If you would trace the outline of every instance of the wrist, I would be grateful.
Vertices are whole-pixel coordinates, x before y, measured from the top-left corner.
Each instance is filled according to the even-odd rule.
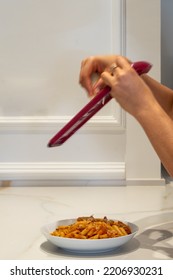
[[[166,114],[157,102],[157,101],[149,103],[148,102],[147,106],[144,106],[140,108],[140,109],[135,112],[134,116],[137,120],[142,126],[147,122],[150,122],[156,119],[157,116],[161,117],[161,116]]]

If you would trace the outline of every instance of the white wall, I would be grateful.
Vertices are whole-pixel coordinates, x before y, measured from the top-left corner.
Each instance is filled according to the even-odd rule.
[[[172,77],[173,69],[173,27],[172,29],[173,23],[173,19],[172,15],[173,7],[173,1],[171,0],[163,0],[165,1],[161,1],[161,22],[162,20],[161,29],[161,80],[164,84],[173,89],[173,81]]]
[[[150,75],[157,80],[160,81],[161,67],[161,19],[160,17],[161,13],[160,6],[161,4],[159,0],[126,0],[126,55],[133,60],[146,60],[152,63],[153,65]],[[126,176],[127,182],[141,181],[162,183],[161,176],[161,166],[160,161],[157,156],[144,132],[137,122],[132,117],[127,114],[126,119],[127,126],[126,133]]]
[[[0,90],[1,94],[0,111],[0,180],[26,180],[30,179],[47,180],[75,180],[80,181],[101,180],[125,180],[125,137],[124,114],[117,104],[113,100],[87,124],[61,147],[48,149],[47,144],[50,138],[75,114],[89,101],[85,92],[78,84],[78,79],[81,60],[85,57],[95,54],[121,53],[121,1],[117,0],[63,0],[0,0],[0,37],[1,41],[0,48],[1,59],[0,76]]]
[[[173,7],[173,1],[171,0],[163,0],[165,1],[161,1],[161,82],[167,86],[173,89],[173,80],[172,76],[173,70],[173,27],[172,29],[173,23],[172,13]],[[162,173],[165,178],[166,178],[167,182],[172,181],[173,179],[168,173],[162,164]]]
[[[88,99],[83,89],[78,85],[78,78],[81,60],[87,56],[96,54],[123,53],[135,60],[146,59],[154,63],[152,73],[154,77],[159,78],[160,72],[160,1],[154,0],[65,0],[0,0],[0,91],[1,95],[0,110],[0,181],[9,181],[13,184],[39,182],[43,184],[61,184],[65,183],[90,184],[122,184],[126,181],[145,180],[150,180],[160,181],[160,163],[142,131],[129,115],[125,121],[125,114],[113,100],[87,124],[61,147],[48,149],[46,145],[51,137],[82,107],[87,103]]]

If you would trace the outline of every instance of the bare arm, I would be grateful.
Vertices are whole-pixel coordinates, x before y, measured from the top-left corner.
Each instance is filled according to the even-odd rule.
[[[101,56],[93,56],[89,57],[82,61],[81,66],[80,76],[79,79],[80,83],[87,91],[89,95],[93,95],[95,90],[95,86],[94,88],[91,79],[91,77],[94,72],[98,72],[100,74],[106,70],[110,68],[108,67],[117,60],[120,56],[114,55],[103,55]],[[160,105],[169,116],[173,119],[173,90],[172,90],[165,86],[161,84],[149,76],[147,75],[142,75],[142,77],[145,82],[151,90],[156,99]],[[127,58],[123,58],[131,65],[131,61]],[[96,86],[97,88],[97,83]]]
[[[144,130],[157,154],[170,175],[173,177],[173,103],[173,90],[170,89],[156,81],[147,75],[138,76],[136,72],[130,66],[131,63],[128,59],[121,56],[99,56],[95,57],[91,57],[83,61],[82,65],[81,65],[80,80],[81,85],[85,88],[90,95],[92,95],[94,91],[91,81],[91,75],[96,71],[100,73],[102,82],[111,87],[111,94],[121,106],[125,110],[136,118]],[[107,69],[112,63],[116,63],[118,67],[115,71],[114,76],[111,75]]]
[[[138,113],[137,119],[140,124],[143,128],[151,143],[156,152],[164,166],[169,174],[173,177],[173,122],[171,118],[165,112],[160,106],[160,105],[156,103],[155,105],[154,105],[146,111],[141,111],[139,115]]]
[[[105,83],[111,87],[111,94],[124,109],[136,118],[144,130],[157,154],[170,175],[173,176],[173,122],[170,116],[171,112],[172,104],[172,98],[173,94],[172,91],[147,76],[146,76],[141,79],[136,73],[130,66],[124,58],[120,58],[116,59],[116,64],[119,66],[116,68],[114,76],[112,76],[107,72],[103,72],[101,76]]]
[[[161,84],[147,75],[142,75],[142,77],[146,84],[148,85],[152,92],[154,96],[160,105],[169,116],[173,119],[173,90]]]

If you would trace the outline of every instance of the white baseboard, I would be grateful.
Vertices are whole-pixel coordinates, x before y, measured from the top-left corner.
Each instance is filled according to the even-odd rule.
[[[148,185],[155,186],[165,185],[165,181],[163,178],[159,179],[141,178],[126,179],[125,174],[125,162],[58,162],[60,163],[54,162],[12,162],[6,163],[0,163],[0,186],[70,186],[103,186],[101,185],[118,186],[126,185],[129,186],[136,185],[141,186]]]
[[[33,162],[29,163],[23,162],[20,163],[16,162],[12,163],[10,162],[8,163],[0,163],[0,181],[11,181],[16,180],[21,181],[31,181],[35,180],[48,181],[59,181],[63,182],[68,181],[66,182],[73,181],[77,182],[88,181],[86,182],[93,181],[121,181],[125,179],[125,162],[102,162],[104,163],[96,162],[58,162],[60,163],[54,162]]]

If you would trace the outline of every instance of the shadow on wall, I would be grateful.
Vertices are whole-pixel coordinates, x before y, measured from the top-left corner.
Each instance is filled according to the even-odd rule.
[[[173,22],[172,12],[173,8],[173,1],[169,0],[163,0],[165,1],[161,1],[161,82],[165,85],[173,89],[173,28],[172,30]],[[163,165],[161,167],[162,177],[165,178],[167,184],[168,183],[172,181],[173,181],[173,178],[169,176]]]
[[[173,181],[173,177],[170,176],[167,171],[164,167],[162,163],[161,166],[161,175],[163,179],[164,177],[166,184],[168,184]]]

